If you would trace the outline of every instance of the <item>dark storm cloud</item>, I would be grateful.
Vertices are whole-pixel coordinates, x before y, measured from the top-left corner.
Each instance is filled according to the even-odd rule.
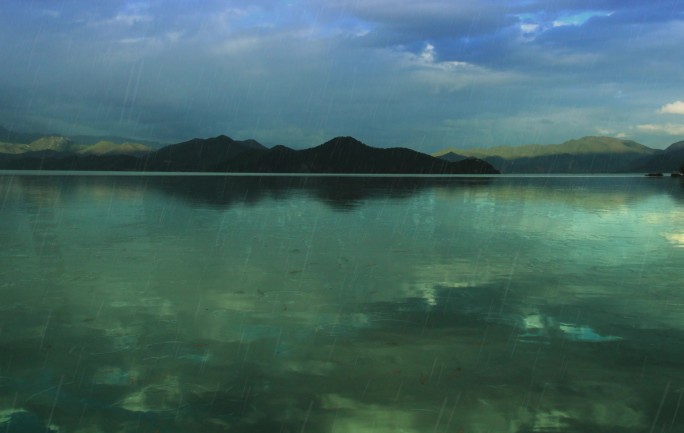
[[[377,44],[406,44],[411,45],[415,42],[435,38],[468,38],[495,33],[500,29],[512,25],[516,20],[507,13],[507,7],[492,1],[476,1],[472,0],[462,1],[398,2],[389,0],[353,1],[340,0],[331,2],[331,10],[341,14],[348,14],[362,21],[373,25],[375,32],[371,40]]]
[[[674,93],[683,67],[678,45],[684,38],[684,8],[673,1],[524,1],[482,0],[403,2],[393,0],[269,1],[201,1],[177,0],[92,2],[84,0],[40,1],[7,0],[0,5],[0,57],[10,59],[0,76],[0,122],[24,128],[130,134],[167,141],[224,133],[240,138],[254,137],[269,144],[314,145],[335,135],[354,135],[376,146],[402,145],[432,149],[449,146],[555,142],[590,134],[628,135],[650,144],[666,145],[684,119],[657,109],[684,97]]]

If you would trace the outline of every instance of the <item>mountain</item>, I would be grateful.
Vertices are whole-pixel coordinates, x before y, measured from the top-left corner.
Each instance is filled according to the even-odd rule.
[[[162,145],[159,142],[147,140],[133,139],[125,137],[104,135],[105,136],[85,135],[74,135],[68,137],[74,144],[87,145],[101,141],[110,141],[119,144],[129,142],[133,142],[143,144],[152,148],[158,148]],[[61,136],[61,134],[49,133],[34,133],[36,132],[27,133],[10,130],[4,127],[0,126],[0,142],[20,144],[29,144],[43,137],[50,136]]]
[[[668,146],[664,151],[667,152],[673,152],[681,150],[684,150],[684,141],[678,141]]]
[[[43,136],[27,144],[23,143],[10,143],[4,142],[0,143],[0,153],[9,154],[19,154],[43,151],[50,151],[68,153],[75,153],[84,150],[85,146],[75,144],[73,141],[66,137],[53,135],[51,136]]]
[[[672,172],[679,171],[681,166],[684,161],[684,141],[680,141],[672,144],[663,150],[655,154],[640,158],[633,162],[629,171],[642,172],[646,173],[651,172]]]
[[[35,151],[50,150],[60,152],[70,152],[74,153],[83,149],[82,145],[78,145],[68,138],[63,136],[44,136],[32,142],[28,146],[31,151]]]
[[[471,173],[493,174],[498,172],[490,165],[478,159],[470,159],[455,163],[445,161],[407,148],[394,148],[384,149],[371,147],[351,137],[338,137],[313,148],[297,151],[280,145],[268,150],[253,151],[241,158],[230,160],[219,166],[220,171],[241,172],[313,173],[401,174],[456,174]]]
[[[517,146],[504,146],[464,150],[459,150],[451,148],[434,153],[438,157],[450,152],[470,156],[483,157],[498,156],[505,159],[526,158],[564,154],[581,154],[585,155],[607,153],[653,153],[652,149],[630,140],[624,140],[608,137],[587,136],[580,139],[569,140],[560,144],[533,144]]]
[[[64,137],[44,137],[28,145],[7,145],[13,148],[14,152],[0,153],[0,168],[11,169],[89,170],[165,171],[201,172],[214,171],[217,164],[238,156],[242,153],[251,150],[263,150],[268,149],[254,140],[236,141],[223,135],[207,139],[195,139],[167,146],[155,151],[144,145],[135,143],[126,143],[118,144],[107,141],[101,141],[91,146],[79,145]]]
[[[141,155],[151,152],[152,148],[140,143],[136,143],[126,142],[119,144],[109,141],[100,141],[92,145],[78,144],[69,137],[52,135],[53,136],[43,136],[27,144],[21,143],[14,143],[0,142],[0,154],[25,154],[26,157],[34,157],[30,153],[45,151],[52,151],[67,154],[78,154],[93,155],[116,154]]]
[[[158,149],[164,145],[156,141],[136,139],[118,136],[114,136],[106,135],[102,136],[88,135],[75,135],[69,137],[74,143],[79,144],[89,145],[103,141],[119,144],[132,143],[141,144],[152,149]]]
[[[0,154],[19,154],[29,152],[31,151],[30,147],[26,144],[14,143],[0,142]]]
[[[455,152],[450,151],[448,152],[440,155],[439,158],[448,161],[452,162],[456,162],[464,160],[469,158],[470,157],[464,155],[455,153]]]
[[[146,171],[194,171],[198,172],[215,171],[217,165],[248,151],[255,151],[266,150],[267,148],[254,140],[236,141],[225,135],[221,135],[213,138],[203,139],[198,138],[164,147],[149,155],[146,164]]]
[[[505,146],[481,149],[473,149],[461,150],[452,148],[443,150],[433,155],[448,160],[457,160],[462,157],[474,157],[481,158],[495,166],[503,172],[510,173],[590,173],[623,172],[629,170],[638,159],[656,154],[660,152],[630,140],[624,140],[608,137],[589,137],[572,140],[559,144],[551,144],[545,145],[537,144],[518,146]]]
[[[60,151],[78,145],[62,140],[44,141],[43,149],[19,154],[0,154],[0,168],[12,169],[87,170],[167,171],[203,172],[344,173],[372,174],[376,173],[399,174],[450,174],[473,173],[494,174],[499,172],[482,160],[471,158],[453,163],[405,148],[380,149],[368,146],[351,137],[337,137],[319,146],[303,150],[294,150],[281,145],[269,149],[254,140],[237,141],[223,135],[207,139],[195,139],[167,146],[142,156],[118,155],[108,152],[102,155],[92,155],[82,149],[77,153]],[[97,143],[97,148],[112,149],[112,143]],[[95,153],[91,145],[89,153]]]
[[[85,155],[106,155],[104,154],[113,155],[119,154],[128,155],[139,155],[139,156],[147,154],[154,150],[148,146],[143,144],[126,142],[119,144],[109,141],[105,141],[103,140],[89,146],[87,146],[78,152]]]

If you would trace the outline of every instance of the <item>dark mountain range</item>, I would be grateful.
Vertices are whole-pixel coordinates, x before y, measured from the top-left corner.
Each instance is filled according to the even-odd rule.
[[[643,172],[675,172],[680,170],[680,166],[684,163],[684,141],[680,141],[670,145],[665,149],[653,155],[637,159],[630,168],[630,171]]]
[[[384,149],[371,147],[351,137],[337,137],[321,145],[308,149],[298,151],[280,145],[268,150],[253,151],[240,158],[229,160],[219,166],[219,171],[240,172],[315,173],[344,173],[389,174],[395,173],[410,174],[421,174],[498,173],[491,166],[483,161],[473,158],[457,162],[445,161],[407,148],[394,148]]]
[[[248,151],[264,151],[268,149],[254,140],[236,141],[224,135],[207,139],[194,139],[181,143],[170,145],[162,148],[148,156],[145,170],[150,171],[189,171],[196,172],[217,171],[217,166]]]
[[[444,159],[453,161],[468,157],[480,157],[505,173],[607,173],[624,172],[633,170],[635,162],[640,159],[656,155],[662,151],[652,149],[630,140],[623,140],[607,137],[585,137],[577,140],[570,140],[560,144],[512,146],[505,146],[492,148],[460,150],[454,149],[448,149],[438,152],[434,155]]]
[[[482,165],[482,160],[505,173],[608,173],[631,172],[666,172],[677,171],[684,160],[684,140],[674,143],[664,150],[653,149],[632,141],[606,137],[587,137],[558,144],[511,146],[470,149],[446,149],[432,155],[443,161],[457,163],[457,166],[435,162],[430,156],[405,148],[384,149],[367,146],[350,137],[339,137],[317,147],[301,150],[278,146],[269,149],[254,140],[236,141],[224,135],[207,139],[196,139],[159,148],[159,143],[114,136],[66,136],[16,132],[0,126],[0,168],[13,168],[17,169],[42,167],[48,169],[103,170],[95,156],[109,156],[101,161],[104,166],[125,170],[166,171],[202,171],[329,173],[421,173],[488,172],[489,167]],[[86,155],[91,158],[78,160]]]
[[[0,154],[0,168],[10,169],[150,171],[177,172],[238,172],[283,173],[433,174],[450,174],[473,173],[493,174],[498,173],[489,163],[473,158],[454,163],[443,160],[405,148],[380,149],[368,146],[350,137],[339,137],[319,146],[304,150],[294,150],[281,145],[270,149],[253,140],[237,141],[223,135],[207,139],[196,139],[168,146],[142,156],[108,154],[104,155],[89,155],[85,153],[62,152],[58,150],[49,149],[19,154]]]
[[[682,150],[684,150],[684,141],[679,141],[672,144],[665,149],[663,150],[666,152],[672,152]]]
[[[456,162],[464,160],[469,158],[470,157],[464,155],[455,153],[455,152],[450,151],[444,154],[440,154],[438,157],[441,159],[452,162]]]

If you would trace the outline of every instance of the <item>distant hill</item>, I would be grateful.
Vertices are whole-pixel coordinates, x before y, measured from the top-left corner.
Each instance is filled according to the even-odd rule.
[[[3,154],[19,154],[29,152],[31,151],[27,144],[14,143],[0,142],[0,157],[2,153]]]
[[[101,141],[91,145],[78,144],[69,138],[62,136],[43,136],[28,144],[14,143],[0,143],[0,154],[10,154],[17,155],[24,154],[28,157],[35,156],[30,154],[47,150],[66,154],[64,156],[71,154],[98,155],[112,154],[143,155],[152,151],[151,147],[138,143],[132,143],[128,142],[119,144],[108,141]]]
[[[477,159],[470,159],[454,163],[446,161],[406,148],[394,148],[384,149],[371,147],[351,137],[337,137],[321,145],[306,150],[294,150],[281,145],[268,150],[253,151],[240,158],[227,161],[219,166],[219,171],[242,172],[319,173],[409,174],[448,174],[475,173],[492,174],[497,172],[491,165]]]
[[[663,150],[666,152],[672,152],[682,150],[684,150],[684,141],[679,141],[670,145],[665,149]]]
[[[464,155],[455,153],[455,152],[450,151],[442,155],[437,156],[441,159],[452,162],[456,162],[464,160],[469,158],[470,157]]]
[[[89,147],[90,151],[67,152],[59,151],[70,146],[79,146],[67,141],[54,140],[45,142],[44,149],[18,154],[0,154],[0,168],[7,169],[92,170],[104,170],[198,172],[320,173],[397,174],[470,174],[475,173],[494,174],[499,172],[489,164],[479,159],[470,158],[456,163],[446,161],[405,148],[380,149],[368,146],[351,137],[337,137],[319,146],[303,150],[294,150],[281,145],[269,149],[254,140],[236,141],[224,135],[212,138],[192,140],[167,146],[144,155],[125,155],[108,152],[98,155],[90,155],[98,148],[104,150],[113,148],[111,143],[97,143],[97,148]]]
[[[133,143],[145,145],[147,147],[154,150],[164,147],[162,143],[155,141],[138,139],[127,137],[105,135],[101,136],[89,135],[77,135],[68,137],[77,144],[91,145],[102,141],[111,142],[117,144]]]
[[[144,155],[153,151],[153,149],[146,145],[139,143],[134,143],[126,142],[119,144],[109,141],[100,141],[92,145],[83,148],[78,152],[85,155]]]
[[[213,138],[203,139],[198,138],[164,147],[150,154],[146,163],[146,171],[216,171],[216,167],[220,164],[250,150],[266,150],[266,147],[254,140],[236,141],[225,135],[221,135]]]
[[[44,136],[30,143],[27,147],[32,151],[50,150],[60,152],[70,152],[74,153],[84,149],[81,145],[78,145],[68,138],[63,136]]]
[[[605,137],[588,136],[580,139],[575,139],[566,141],[560,144],[533,144],[517,146],[503,146],[486,148],[463,150],[459,150],[451,148],[437,152],[433,155],[438,156],[451,152],[464,155],[482,157],[498,156],[506,159],[525,158],[563,154],[590,154],[613,153],[652,153],[653,149],[647,147],[631,140],[625,140],[609,137]]]
[[[505,173],[599,173],[622,172],[630,170],[636,161],[647,156],[656,155],[659,151],[630,140],[624,140],[608,137],[590,137],[572,140],[559,144],[550,144],[546,145],[536,144],[517,146],[506,146],[478,149],[455,149],[451,148],[436,152],[434,156],[453,161],[468,157],[475,157],[483,159]]]
[[[73,141],[66,137],[53,135],[51,136],[43,136],[27,144],[21,143],[8,143],[4,142],[0,143],[0,153],[15,154],[44,151],[48,150],[57,152],[74,153],[78,152],[84,149],[85,147],[74,143]]]
[[[48,133],[25,133],[10,130],[4,127],[0,126],[0,153],[19,153],[44,149],[37,148],[35,143],[47,140],[51,140],[54,142],[57,137],[67,141],[72,145],[72,149],[64,149],[61,151],[76,151],[80,149],[79,145],[84,147],[103,142],[109,142],[119,145],[129,144],[144,145],[147,150],[143,150],[139,148],[133,151],[148,151],[159,148],[162,146],[159,142],[147,140],[134,139],[118,136],[103,136],[83,135],[67,136],[60,134]],[[33,144],[33,149],[25,149],[26,145],[30,145]],[[104,153],[111,153],[111,151],[107,151]],[[90,151],[89,153],[98,153]]]
[[[44,137],[28,145],[12,145],[14,150],[20,147],[20,151],[0,153],[0,168],[11,169],[89,170],[165,171],[196,172],[215,171],[216,165],[249,150],[266,150],[264,146],[254,140],[236,141],[223,135],[207,139],[194,139],[186,142],[170,145],[154,151],[147,146],[137,143],[126,143],[118,144],[107,141],[101,141],[91,146],[77,145],[65,137]]]
[[[630,168],[630,171],[639,172],[672,172],[679,171],[680,167],[684,161],[684,141],[680,141],[672,144],[662,151],[655,154],[640,158],[633,162]]]

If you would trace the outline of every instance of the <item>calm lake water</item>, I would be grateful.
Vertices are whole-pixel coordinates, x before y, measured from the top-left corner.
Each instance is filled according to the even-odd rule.
[[[429,178],[43,175],[4,173],[0,178],[0,432],[282,432],[379,433],[684,432],[684,258],[684,183],[677,179],[633,177],[559,177]]]

